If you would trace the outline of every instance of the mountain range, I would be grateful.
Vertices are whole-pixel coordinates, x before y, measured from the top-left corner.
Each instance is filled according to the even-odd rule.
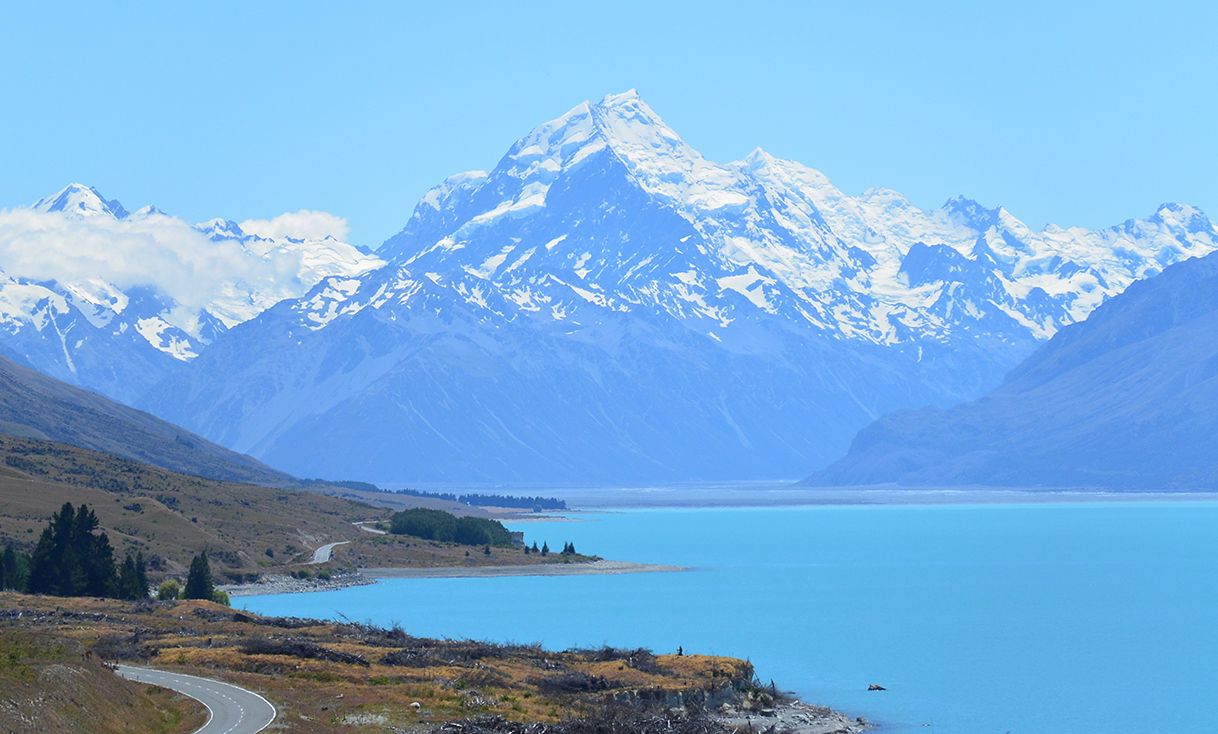
[[[803,482],[814,486],[898,483],[904,485],[956,485],[1211,489],[1218,486],[1218,454],[1213,447],[1218,431],[1218,281],[1217,253],[1173,265],[1158,276],[1136,283],[1095,310],[1086,321],[1066,327],[1010,373],[1002,385],[980,399],[945,409],[902,410],[881,418],[858,433],[847,455]]]
[[[518,140],[493,170],[455,175],[425,195],[402,231],[376,251],[388,264],[358,277],[327,277],[303,297],[281,302],[221,337],[191,364],[152,389],[139,404],[221,443],[293,472],[414,481],[648,481],[798,476],[843,454],[856,431],[887,411],[930,404],[945,407],[982,394],[1059,328],[1082,319],[1106,298],[1173,262],[1212,251],[1218,242],[1212,222],[1192,207],[1166,204],[1150,217],[1095,231],[1051,227],[1034,233],[1007,212],[956,198],[937,211],[921,210],[887,189],[846,197],[817,172],[756,150],[742,162],[716,165],[688,146],[633,92],[581,105]]]
[[[0,212],[0,353],[53,377],[130,404],[155,383],[202,352],[216,337],[285,298],[301,295],[326,275],[358,275],[384,264],[378,257],[332,238],[261,237],[243,232],[235,222],[218,219],[192,226],[149,205],[131,214],[116,200],[107,200],[94,188],[73,184],[27,208]]]
[[[297,271],[288,295],[242,283],[242,311],[207,333],[182,327],[184,349],[160,372],[115,347],[108,359],[143,378],[109,390],[206,438],[298,475],[406,482],[633,482],[802,476],[841,457],[857,431],[889,411],[930,405],[944,408],[984,395],[1037,347],[1140,279],[1218,248],[1218,233],[1206,215],[1187,205],[1165,204],[1149,217],[1098,230],[1052,227],[1036,233],[1005,210],[958,198],[927,211],[882,188],[847,197],[817,171],[757,150],[738,163],[714,164],[692,149],[632,91],[579,106],[521,137],[492,170],[454,175],[423,196],[402,231],[369,255],[350,248],[343,272]],[[43,327],[38,351],[5,336],[3,349],[39,369],[64,369],[65,338]],[[76,381],[99,390],[127,379],[76,369]],[[260,257],[228,224],[210,233]],[[197,307],[199,315],[234,314],[221,298]],[[119,204],[96,197],[116,221],[126,221]]]

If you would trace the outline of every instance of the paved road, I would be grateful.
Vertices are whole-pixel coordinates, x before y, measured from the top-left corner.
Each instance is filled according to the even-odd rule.
[[[381,535],[385,535],[386,531],[375,528],[368,527],[358,522],[352,524],[357,526],[360,530],[375,534]]]
[[[351,541],[342,541],[324,545],[316,549],[313,554],[312,559],[309,563],[314,564],[326,563],[330,560],[333,548],[339,545],[348,543]]]
[[[204,704],[209,710],[209,721],[194,734],[256,734],[271,724],[277,713],[275,707],[261,696],[251,691],[223,682],[148,668],[119,665],[115,669],[119,675],[130,680],[157,685],[177,691]]]

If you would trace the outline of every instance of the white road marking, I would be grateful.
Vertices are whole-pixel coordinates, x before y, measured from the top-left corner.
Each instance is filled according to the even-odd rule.
[[[271,724],[277,716],[277,709],[262,696],[252,691],[221,681],[151,669],[121,665],[115,667],[118,674],[131,680],[158,685],[178,691],[202,703],[208,711],[208,721],[195,734],[214,734],[209,730],[216,718],[216,711],[201,697],[210,697],[213,702],[220,698],[233,705],[223,712],[226,718],[235,718],[235,722],[216,721],[220,725],[229,723],[228,728],[218,734],[256,734]],[[246,719],[255,716],[248,703],[243,705],[240,699],[247,696],[260,702],[266,707],[260,712],[267,720],[260,725],[255,721],[245,725]],[[190,693],[189,689],[200,689],[199,697]],[[223,689],[230,689],[234,696],[227,695]]]

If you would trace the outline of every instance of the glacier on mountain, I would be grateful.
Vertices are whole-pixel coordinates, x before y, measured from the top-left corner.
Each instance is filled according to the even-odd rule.
[[[295,473],[393,481],[637,481],[802,476],[842,455],[855,431],[881,414],[902,407],[945,406],[983,394],[1036,346],[1134,281],[1218,246],[1214,225],[1195,208],[1167,203],[1150,217],[1101,230],[1048,228],[1036,233],[1007,212],[958,197],[929,212],[882,188],[847,197],[817,171],[755,151],[742,161],[718,165],[693,150],[634,93],[580,105],[519,140],[492,171],[454,175],[424,195],[404,229],[376,251],[386,265],[363,273],[325,276],[306,294],[279,303],[224,333],[196,359],[152,389],[139,404],[214,440]]]

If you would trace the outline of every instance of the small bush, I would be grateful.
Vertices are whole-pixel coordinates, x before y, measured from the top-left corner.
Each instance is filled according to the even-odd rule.
[[[218,589],[214,589],[210,600],[218,604],[225,606],[231,606],[229,595],[225,591]]]
[[[366,667],[370,664],[362,656],[331,649],[305,640],[273,640],[265,638],[250,638],[241,647],[241,651],[248,655],[280,655],[358,665]]]
[[[172,601],[179,599],[180,589],[180,585],[175,579],[167,579],[159,585],[157,596],[158,600],[163,601]]]
[[[154,657],[156,650],[140,642],[140,635],[137,633],[130,636],[107,637],[100,640],[92,647],[93,652],[105,660],[113,660],[145,662]]]

